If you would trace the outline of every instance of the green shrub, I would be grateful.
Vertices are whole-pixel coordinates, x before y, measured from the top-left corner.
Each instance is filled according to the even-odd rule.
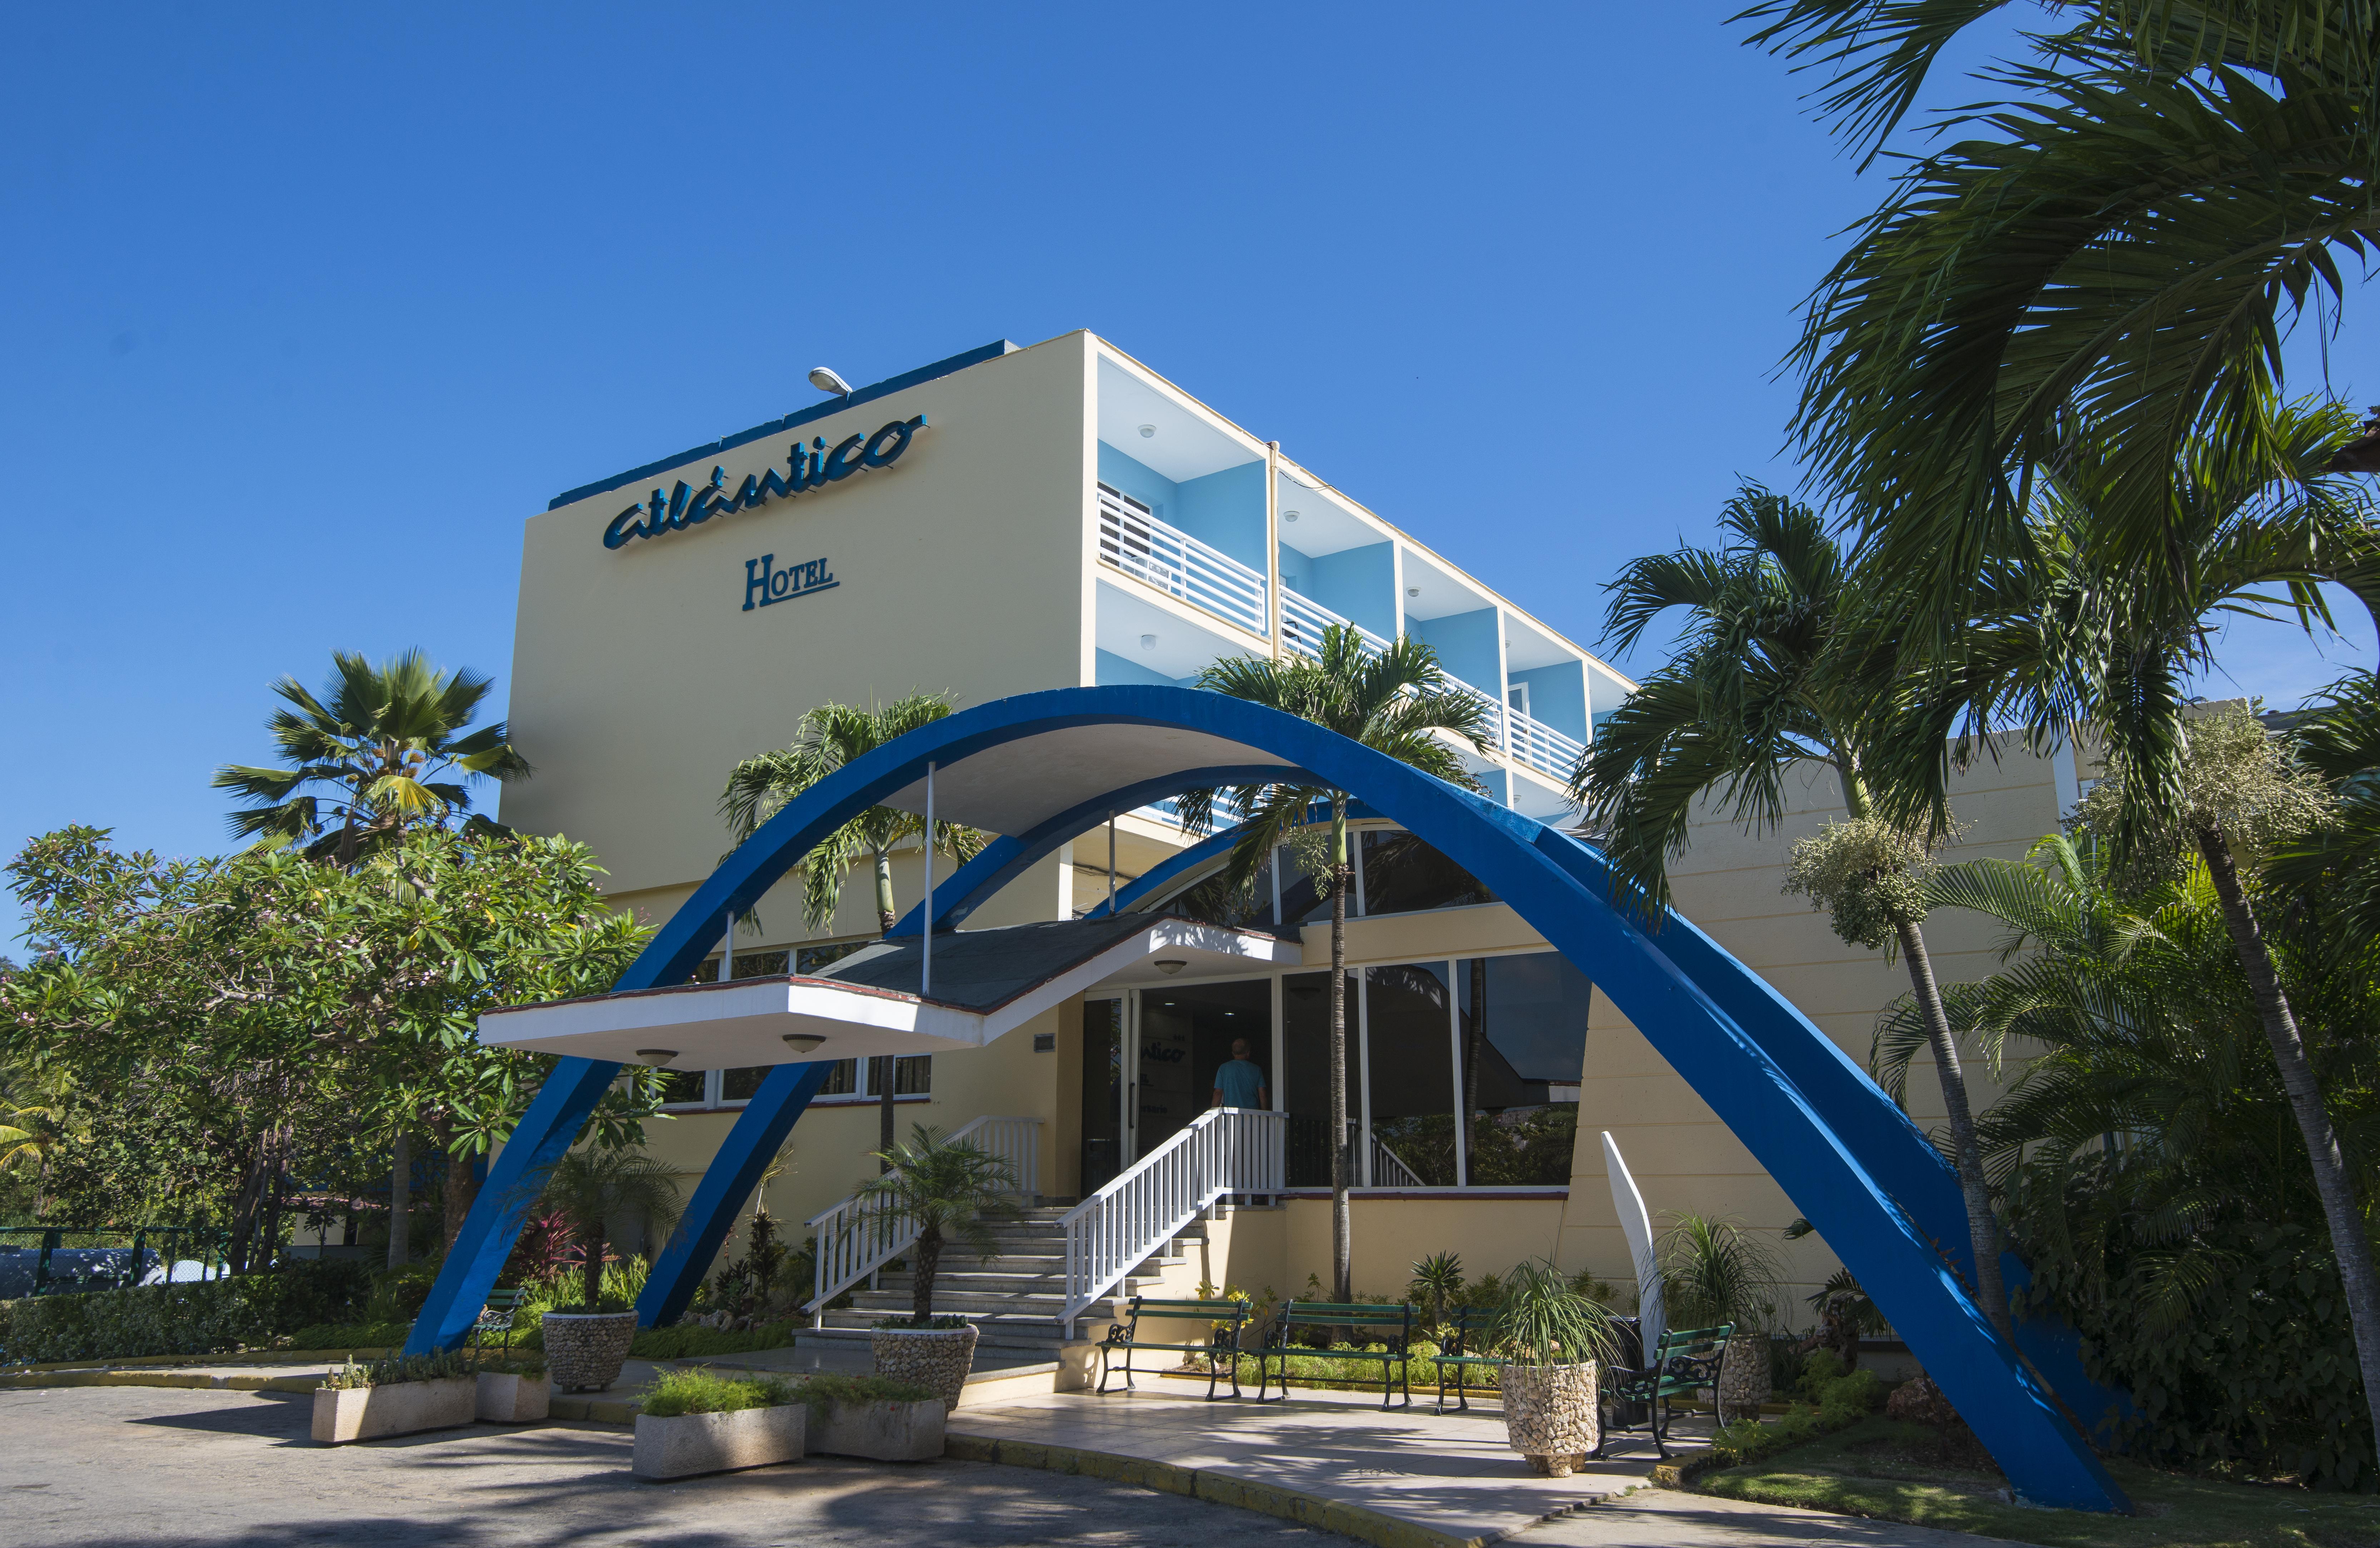
[[[1812,1402],[1817,1401],[1820,1391],[1828,1384],[1848,1374],[1848,1370],[1840,1355],[1831,1348],[1820,1348],[1809,1353],[1804,1360],[1800,1375],[1793,1389]]]
[[[409,1322],[381,1323],[361,1322],[358,1323],[315,1324],[298,1329],[289,1336],[289,1348],[300,1350],[323,1350],[361,1348],[388,1348],[402,1345],[410,1334]]]
[[[795,1397],[808,1405],[813,1418],[822,1421],[828,1405],[834,1403],[917,1402],[936,1398],[936,1395],[925,1387],[882,1376],[825,1373],[805,1378],[795,1385]]]
[[[706,1370],[696,1369],[665,1372],[643,1397],[640,1412],[652,1417],[673,1417],[780,1406],[798,1400],[795,1385],[782,1377],[769,1376],[753,1379],[726,1378]]]
[[[796,1324],[787,1321],[737,1332],[687,1324],[666,1328],[640,1329],[635,1335],[630,1348],[633,1358],[664,1360],[708,1357],[794,1346]]]
[[[0,1303],[0,1362],[29,1363],[157,1355],[219,1353],[264,1345],[285,1331],[354,1316],[371,1293],[370,1273],[362,1264],[343,1260],[296,1260],[272,1271],[211,1281],[148,1286],[117,1290],[47,1296]]]
[[[1822,1349],[1812,1354],[1803,1386],[1816,1397],[1815,1405],[1794,1403],[1784,1415],[1768,1420],[1746,1419],[1734,1421],[1714,1433],[1713,1451],[1730,1466],[1756,1460],[1860,1421],[1883,1404],[1888,1391],[1874,1373],[1863,1370],[1843,1374],[1840,1360],[1830,1351]]]
[[[323,1388],[344,1390],[471,1376],[478,1369],[459,1351],[423,1356],[395,1356],[361,1365],[350,1361],[325,1375]]]

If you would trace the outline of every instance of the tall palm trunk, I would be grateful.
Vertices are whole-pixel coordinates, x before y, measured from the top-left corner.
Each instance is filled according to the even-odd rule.
[[[941,1230],[938,1224],[929,1223],[919,1232],[913,1256],[912,1325],[923,1327],[930,1322],[932,1294],[943,1242]]]
[[[880,1158],[893,1150],[896,1135],[894,1081],[895,1063],[892,1056],[878,1056],[872,1062],[872,1073],[879,1094],[880,1134],[879,1138],[880,1175],[890,1171],[891,1162]],[[888,937],[897,919],[888,852],[879,849],[874,852],[876,902],[880,934]]]
[[[393,1143],[390,1215],[390,1232],[386,1266],[391,1273],[402,1268],[409,1259],[410,1188],[411,1159],[409,1136],[400,1129]]]
[[[2003,1336],[2014,1336],[2000,1266],[1998,1229],[1959,1057],[1920,928],[1913,922],[1895,921],[1903,957],[1928,1031],[1952,1138],[1957,1172],[1967,1215],[1977,1296],[1988,1319]]]
[[[1345,992],[1345,944],[1346,892],[1350,881],[1344,794],[1332,792],[1332,871],[1330,988],[1330,1118],[1333,1143],[1332,1187],[1332,1250],[1334,1296],[1342,1304],[1352,1300],[1352,1229],[1350,1194],[1354,1143],[1350,1136]]]
[[[2380,1278],[2375,1278],[2370,1242],[2343,1161],[2340,1147],[2260,925],[2238,875],[2225,832],[2206,827],[2195,834],[2197,847],[2207,866],[2301,1131],[2330,1234],[2345,1290],[2367,1403],[2376,1433],[2380,1433]]]
[[[451,1148],[452,1121],[441,1126],[440,1143],[447,1161],[443,1196],[443,1240],[444,1248],[450,1251],[458,1237],[479,1191],[479,1182],[474,1173],[476,1158],[468,1153],[458,1154]]]
[[[1896,934],[1927,1032],[1952,1138],[1954,1167],[1963,1201],[1975,1274],[1975,1293],[1989,1322],[2005,1338],[2014,1336],[1999,1261],[1999,1238],[1961,1065],[1923,936],[1915,922],[1895,918]],[[1837,760],[1850,816],[1859,819],[1871,815],[1853,759],[1844,756]]]

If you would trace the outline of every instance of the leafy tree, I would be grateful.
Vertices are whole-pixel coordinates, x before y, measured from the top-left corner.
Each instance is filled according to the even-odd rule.
[[[46,1215],[46,1184],[64,1150],[89,1141],[89,1130],[70,1102],[70,1094],[61,1071],[40,1075],[0,1069],[0,1170],[32,1173],[32,1209],[36,1219]]]
[[[1719,524],[1733,540],[1722,550],[1686,548],[1633,561],[1610,586],[1605,637],[1625,650],[1670,609],[1683,609],[1690,619],[1677,655],[1648,677],[1603,724],[1572,776],[1571,794],[1601,835],[1616,882],[1659,904],[1669,900],[1668,861],[1685,847],[1693,816],[1708,801],[1756,833],[1784,820],[1789,771],[1815,761],[1835,771],[1850,819],[1796,848],[1789,887],[1810,894],[1847,943],[1899,950],[1926,1018],[1966,1213],[1982,1309],[2004,1334],[2010,1328],[1998,1263],[1999,1243],[1959,1051],[1945,1015],[1922,928],[1925,912],[1915,881],[1930,860],[1925,839],[1876,810],[1879,783],[1892,778],[1885,742],[1896,730],[1886,714],[1899,674],[1892,654],[1862,635],[1856,618],[1867,574],[1809,508],[1749,483],[1726,506]]]
[[[738,845],[784,805],[844,766],[950,713],[949,696],[916,693],[885,706],[866,708],[831,703],[806,712],[789,746],[741,761],[732,771],[720,798],[719,807]],[[864,864],[872,865],[880,931],[889,934],[898,919],[891,874],[891,853],[904,843],[924,839],[923,816],[880,804],[858,815],[821,841],[801,863],[805,923],[813,933],[832,927],[846,875]],[[880,1152],[894,1149],[894,1058],[886,1055],[876,1059],[874,1072],[880,1094]],[[937,822],[932,849],[964,863],[981,851],[985,837],[963,825]]]
[[[2262,1018],[2213,875],[2202,857],[2144,878],[2115,863],[2113,846],[2088,826],[2037,843],[2028,863],[1985,859],[1943,867],[1927,883],[1935,906],[1969,908],[2006,925],[1998,973],[1950,989],[1951,1014],[1995,1063],[2015,1067],[2010,1092],[1982,1122],[1985,1149],[2036,1277],[2031,1299],[2057,1309],[2082,1330],[2099,1374],[2132,1391],[2142,1407],[2131,1426],[2157,1456],[2194,1465],[2240,1460],[2350,1485],[2370,1476],[2374,1432],[2357,1381],[2356,1336],[2310,1162],[2278,1064],[2253,1056]],[[2317,920],[2273,936],[2273,959],[2288,994],[2327,1035],[2308,1049],[2353,1169],[2366,1176],[2380,1133],[2380,965],[2369,945],[2347,947]],[[1923,1037],[1906,1002],[1878,1022],[1878,1077],[1897,1086]]]
[[[543,1208],[561,1217],[582,1252],[582,1312],[592,1314],[604,1310],[601,1292],[602,1266],[615,1229],[623,1221],[635,1220],[650,1232],[664,1232],[678,1219],[681,1194],[674,1175],[667,1166],[636,1148],[593,1145],[570,1149],[533,1182]]]
[[[477,1043],[480,1011],[607,987],[639,947],[643,930],[603,904],[588,852],[565,841],[515,838],[480,842],[433,828],[380,848],[350,871],[261,848],[217,859],[170,861],[112,850],[102,830],[78,827],[36,838],[7,866],[41,954],[32,967],[0,982],[0,1056],[35,1078],[64,1081],[91,1111],[107,1153],[84,1165],[84,1146],[66,1163],[104,1198],[156,1198],[138,1174],[173,1178],[164,1196],[226,1214],[235,1267],[269,1257],[284,1217],[289,1179],[351,1167],[358,1134],[424,1126],[457,1159],[444,1191],[451,1229],[469,1206],[469,1157],[506,1133],[550,1059]],[[630,1133],[655,1094],[654,1077],[642,1072],[599,1107],[598,1127],[614,1137]],[[144,1126],[176,1135],[170,1144],[125,1143]]]
[[[350,866],[360,854],[414,828],[470,810],[469,780],[525,778],[531,768],[509,742],[504,722],[465,733],[492,684],[490,679],[466,670],[444,674],[416,648],[376,667],[358,654],[334,652],[334,671],[319,696],[288,676],[273,686],[289,707],[273,712],[267,724],[285,760],[280,767],[225,766],[211,782],[250,802],[229,818],[233,836],[307,847],[308,855]]]
[[[2380,942],[2380,678],[2358,673],[2341,681],[2313,699],[2290,734],[2300,761],[2327,782],[2335,807],[2329,821],[2277,842],[2266,868],[2271,880],[2295,896],[2299,908],[2320,908],[2361,946]]]
[[[2340,262],[2366,255],[2380,221],[2372,175],[2380,67],[2368,7],[2298,0],[2052,1],[2031,63],[1998,65],[1985,79],[2003,98],[1959,112],[1937,127],[1936,149],[1912,160],[1810,301],[1796,360],[1806,375],[1796,430],[1829,489],[1875,527],[1887,576],[1906,577],[1937,604],[1958,597],[2026,521],[2026,479],[2057,461],[2069,411],[2087,412],[2112,446],[2106,513],[2114,562],[2143,567],[2175,563],[2174,500],[2197,443],[2277,477],[2289,462],[2286,430],[2267,406],[2281,386],[2281,338],[2297,318],[2335,319],[2350,295]],[[1988,0],[1771,0],[1748,13],[1765,24],[1755,38],[1821,72],[1820,109],[1873,152],[1902,117],[1951,40],[2001,8]],[[1946,638],[1962,608],[1912,609],[1907,624]]]
[[[1458,745],[1487,751],[1489,709],[1446,674],[1431,647],[1407,635],[1374,651],[1352,626],[1327,626],[1316,656],[1272,660],[1232,657],[1208,666],[1197,680],[1200,686],[1299,717],[1464,790],[1481,788],[1463,764]],[[1334,1292],[1342,1303],[1352,1299],[1351,1163],[1345,1006],[1345,894],[1353,882],[1344,791],[1321,786],[1251,785],[1232,792],[1237,809],[1245,815],[1222,873],[1231,890],[1245,892],[1285,844],[1298,853],[1331,902],[1329,1000]],[[1184,827],[1197,832],[1211,826],[1217,791],[1198,791],[1180,798]],[[1328,803],[1328,832],[1311,818],[1314,806]]]
[[[1010,1195],[1020,1186],[1011,1163],[967,1141],[949,1138],[934,1128],[918,1124],[910,1142],[889,1148],[878,1156],[884,1168],[880,1175],[863,1183],[858,1192],[917,1226],[919,1233],[912,1253],[913,1325],[924,1327],[932,1318],[932,1295],[941,1256],[948,1238],[955,1234],[988,1258],[995,1248],[987,1219],[1012,1218],[1018,1213]]]

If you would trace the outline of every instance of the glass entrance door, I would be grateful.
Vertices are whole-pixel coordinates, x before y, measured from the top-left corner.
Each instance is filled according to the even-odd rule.
[[[1137,1058],[1134,1155],[1146,1156],[1213,1104],[1215,1091],[1226,1081],[1224,1067],[1235,1061],[1235,1046],[1243,1044],[1264,1095],[1269,1099],[1275,1088],[1272,1073],[1271,985],[1267,979],[1215,984],[1169,985],[1139,992],[1139,1024],[1133,1041]],[[1228,1077],[1232,1090],[1242,1091],[1249,1084],[1244,1070]]]
[[[1130,1045],[1124,1023],[1126,1001],[1120,998],[1086,1000],[1084,1008],[1083,1058],[1081,1092],[1081,1196],[1087,1198],[1121,1171],[1129,1161],[1125,1115],[1129,1077],[1126,1057]]]

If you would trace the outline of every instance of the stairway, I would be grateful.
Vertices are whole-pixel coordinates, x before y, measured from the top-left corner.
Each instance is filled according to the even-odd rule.
[[[1015,1353],[1052,1353],[1069,1336],[1057,1321],[1064,1301],[1065,1235],[1061,1223],[1070,1209],[1054,1204],[1022,1210],[1016,1217],[990,1225],[995,1256],[979,1260],[974,1248],[959,1240],[945,1242],[936,1278],[933,1312],[965,1316],[980,1329],[979,1348]],[[1086,1309],[1079,1319],[1086,1336],[1100,1337],[1132,1295],[1153,1288],[1163,1271],[1184,1264],[1207,1240],[1207,1220],[1192,1220],[1124,1278],[1109,1296]],[[878,1288],[856,1288],[852,1305],[825,1312],[822,1327],[804,1332],[803,1337],[866,1338],[868,1330],[884,1317],[908,1314],[912,1308],[911,1278],[905,1269],[881,1272]],[[1220,1218],[1231,1206],[1218,1203],[1209,1213]],[[1172,1293],[1189,1296],[1195,1285],[1183,1285]]]

